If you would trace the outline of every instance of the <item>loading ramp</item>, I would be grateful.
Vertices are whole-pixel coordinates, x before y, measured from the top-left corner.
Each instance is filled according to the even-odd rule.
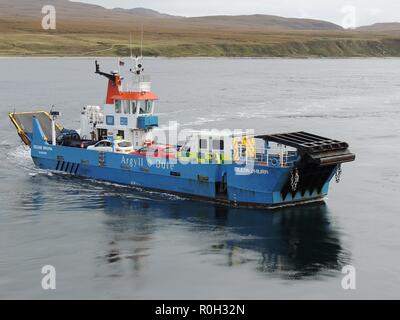
[[[36,118],[39,122],[41,126],[43,132],[47,140],[51,142],[52,132],[52,121],[51,117],[49,113],[45,111],[35,111],[31,112],[17,112],[9,113],[9,118],[16,128],[19,135],[21,139],[26,145],[31,146],[33,127],[33,118]],[[62,128],[59,124],[56,124],[56,136],[61,135]]]
[[[286,133],[279,134],[255,136],[258,138],[265,140],[296,148],[301,156],[303,160],[307,160],[307,162],[322,166],[328,166],[347,162],[351,162],[355,160],[355,155],[349,151],[349,145],[345,142],[340,141],[320,136],[302,131],[298,132]]]

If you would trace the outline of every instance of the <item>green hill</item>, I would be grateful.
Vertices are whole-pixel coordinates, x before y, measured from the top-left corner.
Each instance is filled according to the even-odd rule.
[[[47,31],[41,29],[42,6],[50,2],[46,0],[14,0],[12,7],[8,0],[0,0],[0,56],[119,56],[128,55],[130,51],[129,43],[130,33],[134,34],[134,51],[138,53],[141,24],[144,28],[144,46],[143,50],[146,55],[175,57],[187,56],[278,57],[383,57],[400,56],[400,28],[395,24],[388,24],[388,30],[381,25],[361,28],[349,32],[332,23],[318,20],[285,18],[267,15],[188,17],[173,16],[142,8],[128,9],[106,9],[100,6],[62,0],[51,0],[57,11],[57,30]]]

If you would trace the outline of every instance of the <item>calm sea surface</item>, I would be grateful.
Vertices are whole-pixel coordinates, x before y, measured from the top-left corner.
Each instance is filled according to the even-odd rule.
[[[168,195],[52,174],[34,168],[28,151],[21,143],[7,116],[7,112],[41,109],[49,110],[53,103],[62,113],[62,123],[69,128],[79,128],[79,113],[83,105],[102,103],[105,98],[106,80],[94,74],[94,61],[89,59],[0,59],[0,298],[37,298],[41,299],[88,298],[171,298],[251,299],[290,298],[400,298],[400,60],[358,59],[341,60],[227,59],[149,59],[144,63],[153,80],[153,89],[161,97],[157,107],[162,125],[176,119],[183,128],[232,128],[255,129],[258,134],[302,130],[347,141],[357,156],[356,162],[344,165],[341,184],[332,183],[330,195],[325,203],[270,211],[228,208],[206,203],[191,201]],[[41,267],[49,264],[56,267],[57,290],[44,291],[41,287]],[[342,267],[350,264],[356,268],[356,291],[342,290]],[[115,69],[116,59],[105,59],[101,61],[104,70]]]

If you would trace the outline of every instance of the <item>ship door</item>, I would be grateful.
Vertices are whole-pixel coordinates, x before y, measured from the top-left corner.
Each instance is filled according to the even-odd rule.
[[[216,192],[216,196],[219,198],[227,198],[228,194],[227,181],[227,174],[228,173],[224,172],[221,178],[221,181],[215,183]]]
[[[117,136],[121,139],[125,139],[124,134],[124,130],[118,130],[118,132]]]
[[[103,140],[107,138],[107,129],[98,129],[98,140],[100,140],[98,141]]]

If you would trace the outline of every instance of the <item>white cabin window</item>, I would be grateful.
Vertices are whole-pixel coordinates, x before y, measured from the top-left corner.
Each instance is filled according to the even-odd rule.
[[[123,113],[125,114],[129,114],[130,112],[131,106],[131,102],[129,100],[125,100],[123,103]]]
[[[212,143],[213,150],[224,150],[224,140],[213,140]]]
[[[115,113],[121,113],[121,104],[122,104],[121,100],[115,100]]]
[[[209,149],[208,148],[208,143],[207,139],[200,139],[199,141],[199,145],[200,149],[205,150]]]

